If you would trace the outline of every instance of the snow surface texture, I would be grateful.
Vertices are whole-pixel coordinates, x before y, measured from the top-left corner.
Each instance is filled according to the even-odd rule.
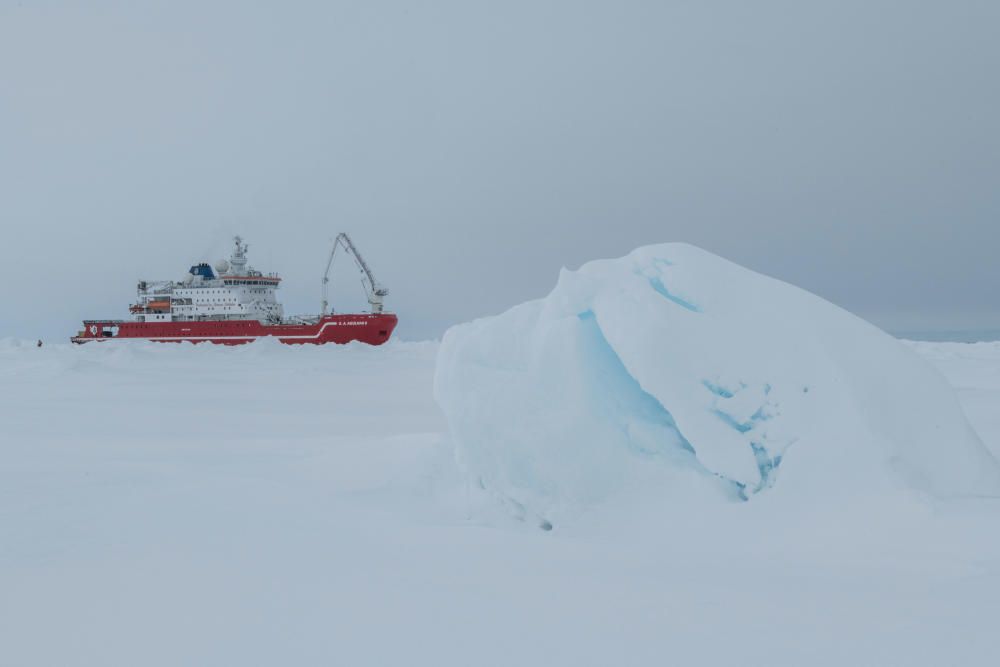
[[[792,666],[817,665],[996,666],[996,611],[1000,588],[1000,501],[980,498],[940,504],[917,494],[890,493],[862,504],[862,514],[845,520],[843,503],[821,507],[780,500],[786,469],[773,489],[748,502],[664,503],[662,489],[653,485],[645,499],[620,496],[548,532],[510,518],[489,495],[467,487],[453,462],[445,422],[430,393],[438,344],[296,347],[264,341],[241,347],[135,344],[121,346],[17,343],[0,339],[0,665],[110,667],[306,665],[563,666],[580,667],[690,665]],[[1000,452],[1000,343],[973,345],[912,343],[912,348],[933,362],[957,389],[970,420],[994,453]]]
[[[562,270],[556,288],[544,299],[523,304],[502,314],[451,328],[443,339],[435,377],[435,397],[447,417],[462,465],[481,484],[522,514],[533,512],[543,524],[564,512],[594,505],[618,491],[652,479],[674,491],[713,488],[723,496],[746,499],[763,492],[795,494],[798,501],[876,495],[900,483],[937,497],[1000,495],[1000,467],[967,423],[955,396],[942,377],[901,343],[866,322],[808,292],[751,271],[685,243],[641,247],[624,258],[590,262],[577,271]]]

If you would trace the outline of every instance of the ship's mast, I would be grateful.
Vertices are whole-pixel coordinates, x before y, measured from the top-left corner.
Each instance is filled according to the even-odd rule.
[[[321,316],[325,316],[328,311],[328,294],[329,274],[338,248],[343,248],[354,260],[362,275],[362,282],[372,313],[377,314],[383,312],[383,299],[389,292],[377,282],[371,270],[358,251],[349,236],[345,233],[340,233],[336,238],[330,253],[322,281],[322,293]]]
[[[246,275],[245,270],[247,262],[246,253],[248,245],[242,242],[244,240],[239,236],[234,236],[235,248],[231,256],[230,263],[232,273],[239,276]]]

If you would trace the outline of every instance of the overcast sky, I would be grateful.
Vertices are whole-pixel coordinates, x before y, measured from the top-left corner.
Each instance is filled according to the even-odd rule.
[[[1000,328],[1000,2],[990,1],[661,2],[378,2],[59,2],[0,0],[0,336],[65,339],[84,317],[125,317],[138,279],[179,279],[194,261],[225,256],[235,232],[249,239],[251,264],[284,275],[282,295],[288,313],[318,312],[321,271],[331,238],[339,231],[349,231],[391,293],[386,304],[400,315],[399,335],[411,339],[438,336],[447,326],[543,295],[553,286],[559,269],[659,241],[686,241],[808,289],[891,329]],[[336,307],[345,311],[364,303],[355,273],[343,264],[337,274]]]

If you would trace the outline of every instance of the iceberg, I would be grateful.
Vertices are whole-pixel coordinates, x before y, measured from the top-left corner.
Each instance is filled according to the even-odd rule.
[[[447,420],[458,459],[470,480],[524,515],[534,514],[545,526],[552,517],[598,504],[621,492],[642,487],[680,496],[750,501],[761,496],[832,500],[906,490],[939,498],[1000,495],[1000,467],[969,425],[953,392],[938,372],[903,344],[862,319],[802,289],[749,270],[691,245],[673,243],[642,247],[619,259],[591,261],[576,271],[563,270],[551,294],[498,315],[451,327],[443,338],[435,370],[434,395]]]

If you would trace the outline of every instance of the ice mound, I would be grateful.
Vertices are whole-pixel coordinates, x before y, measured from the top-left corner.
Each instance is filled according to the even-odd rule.
[[[451,328],[442,341],[435,376],[434,394],[449,423],[459,460],[474,481],[522,511],[545,517],[600,502],[616,492],[649,483],[680,492],[748,500],[760,493],[831,498],[910,487],[933,496],[1000,495],[1000,467],[968,424],[953,393],[937,372],[902,344],[866,322],[810,293],[751,271],[688,244],[665,244],[640,248],[620,259],[592,261],[576,271],[562,271],[555,289],[543,299],[522,304],[502,314]]]

